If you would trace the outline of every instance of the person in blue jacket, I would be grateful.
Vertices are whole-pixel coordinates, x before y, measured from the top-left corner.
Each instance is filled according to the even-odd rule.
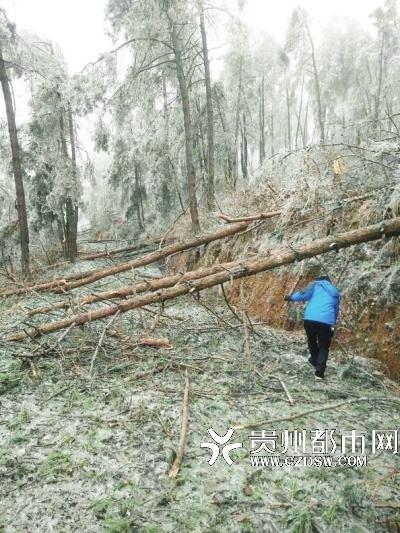
[[[315,369],[315,375],[318,380],[324,378],[331,342],[338,317],[340,302],[340,292],[332,283],[328,276],[319,276],[303,290],[295,292],[291,295],[285,296],[285,301],[298,302],[308,302],[304,314],[304,326],[308,341],[308,346],[310,354],[308,361]]]

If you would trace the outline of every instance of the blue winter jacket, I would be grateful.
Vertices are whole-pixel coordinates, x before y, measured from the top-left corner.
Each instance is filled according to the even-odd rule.
[[[304,320],[311,320],[327,324],[332,326],[335,325],[338,317],[340,300],[340,294],[337,288],[332,283],[327,280],[316,280],[310,284],[304,289],[290,295],[290,300],[296,302],[309,301],[305,309]]]

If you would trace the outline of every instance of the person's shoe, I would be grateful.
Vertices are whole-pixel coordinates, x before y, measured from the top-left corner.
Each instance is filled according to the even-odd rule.
[[[315,363],[314,365],[311,358],[312,357],[308,358],[307,363],[313,368],[315,368]]]
[[[324,380],[324,376],[316,375],[315,376],[315,380],[318,381],[322,381]]]

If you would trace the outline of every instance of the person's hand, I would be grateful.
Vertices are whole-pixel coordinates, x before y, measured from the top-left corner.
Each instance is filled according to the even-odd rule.
[[[284,300],[288,302],[292,300],[291,299],[290,295],[286,295],[284,298]]]
[[[335,327],[332,326],[331,329],[331,336],[333,337],[335,333]]]

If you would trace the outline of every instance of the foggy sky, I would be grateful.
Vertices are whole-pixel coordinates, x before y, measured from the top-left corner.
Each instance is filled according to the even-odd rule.
[[[2,0],[2,4],[6,9],[10,19],[16,22],[19,30],[25,29],[35,32],[41,37],[52,41],[59,46],[69,67],[71,74],[80,70],[89,62],[93,61],[104,51],[112,47],[112,41],[105,35],[106,25],[104,18],[104,11],[108,0]],[[337,0],[330,2],[319,0],[248,0],[241,17],[257,31],[265,31],[279,39],[283,38],[291,12],[298,4],[308,10],[315,24],[322,27],[331,21],[346,16],[357,19],[364,27],[371,28],[368,16],[384,0]],[[226,0],[229,7],[236,9],[237,0]]]

